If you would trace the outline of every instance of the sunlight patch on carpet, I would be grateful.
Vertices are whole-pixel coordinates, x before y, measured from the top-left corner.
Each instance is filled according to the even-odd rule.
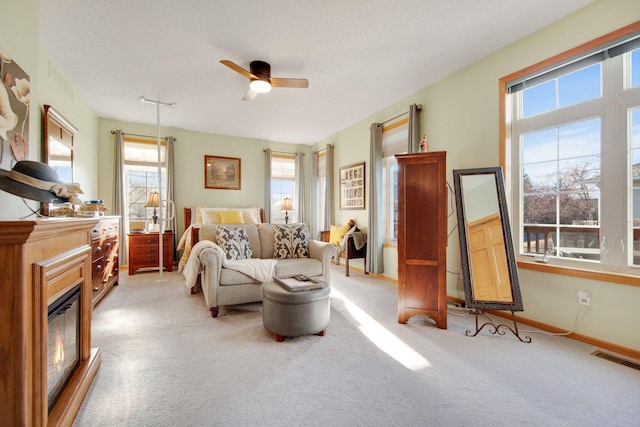
[[[428,360],[418,353],[370,316],[350,300],[334,288],[332,288],[332,297],[341,300],[344,304],[346,309],[358,325],[359,329],[367,339],[368,339],[381,350],[400,363],[407,368],[416,371],[431,366]]]

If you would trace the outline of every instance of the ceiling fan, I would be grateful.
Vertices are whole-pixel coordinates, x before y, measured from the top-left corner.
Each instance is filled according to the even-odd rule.
[[[239,73],[250,80],[249,91],[244,95],[243,100],[250,101],[254,99],[258,93],[266,93],[270,91],[272,87],[306,88],[310,85],[307,79],[291,78],[281,78],[271,77],[271,65],[265,62],[257,60],[250,63],[250,72],[231,61],[227,60],[221,60],[220,62]]]

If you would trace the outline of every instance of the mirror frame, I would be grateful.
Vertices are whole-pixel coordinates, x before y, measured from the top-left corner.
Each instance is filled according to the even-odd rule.
[[[463,169],[453,170],[455,194],[457,210],[458,227],[460,243],[461,264],[464,281],[466,303],[468,307],[482,309],[491,309],[515,311],[523,311],[522,297],[520,291],[517,267],[507,207],[502,169],[501,167],[489,167],[487,168]],[[463,193],[462,177],[471,175],[492,175],[495,181],[498,203],[498,207],[500,215],[511,286],[512,302],[476,300],[474,296],[473,275],[470,265],[466,215]]]
[[[71,154],[71,182],[74,182],[75,177],[74,158],[74,154],[75,136],[79,130],[61,114],[50,105],[44,105],[43,124],[43,157],[44,163],[49,164],[51,160],[50,155],[50,144],[49,140],[54,128],[53,124],[69,134],[71,137],[71,144],[70,148]],[[49,216],[51,211],[58,204],[48,203],[42,203],[44,216]]]

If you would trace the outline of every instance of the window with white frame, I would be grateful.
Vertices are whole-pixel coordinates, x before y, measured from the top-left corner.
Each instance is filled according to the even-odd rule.
[[[129,221],[143,221],[150,224],[153,214],[153,209],[145,207],[151,192],[158,192],[159,186],[157,160],[158,153],[157,142],[125,137],[124,144],[124,165],[127,205],[127,217]],[[162,182],[163,195],[161,199],[166,200],[166,168],[162,166]],[[161,144],[161,162],[165,165],[166,153],[164,144]]]
[[[564,63],[546,67],[537,75],[527,76],[508,84],[506,123],[511,123],[511,156],[506,170],[511,170],[512,209],[514,236],[521,256],[546,255],[556,257],[557,263],[585,269],[638,273],[632,268],[640,265],[640,38],[613,41],[581,58],[573,58]]]
[[[383,187],[383,215],[382,213],[384,236],[384,243],[397,244],[398,222],[398,185],[397,181],[398,175],[398,167],[395,155],[406,153],[408,145],[408,119],[404,119],[384,127],[383,126],[382,141],[382,148],[383,152],[382,159]]]
[[[271,223],[285,223],[285,215],[288,215],[288,222],[291,223],[297,222],[296,210],[288,211],[281,211],[283,198],[287,197],[293,201],[293,196],[295,193],[295,159],[294,155],[272,154],[271,169]]]

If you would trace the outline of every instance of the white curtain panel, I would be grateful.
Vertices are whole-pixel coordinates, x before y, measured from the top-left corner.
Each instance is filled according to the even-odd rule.
[[[121,216],[121,223],[119,239],[119,265],[128,265],[128,246],[126,236],[128,232],[128,221],[126,221],[126,206],[124,186],[125,181],[124,172],[124,133],[120,130],[114,131],[114,164],[115,171],[114,175],[113,214]]]
[[[368,224],[369,224],[367,249],[368,271],[377,274],[381,274],[384,269],[382,245],[383,241],[382,208],[383,204],[382,185],[382,131],[383,127],[382,123],[373,123],[370,128],[370,135],[371,150],[370,148],[369,197]]]
[[[304,162],[304,153],[300,152],[295,152],[295,186],[294,205],[294,209],[298,209],[298,222],[309,224],[309,219],[306,212],[305,193],[305,185]]]
[[[271,223],[270,217],[271,213],[271,181],[272,149],[264,149],[265,157],[264,186],[264,205],[263,209],[264,213],[264,223]]]

